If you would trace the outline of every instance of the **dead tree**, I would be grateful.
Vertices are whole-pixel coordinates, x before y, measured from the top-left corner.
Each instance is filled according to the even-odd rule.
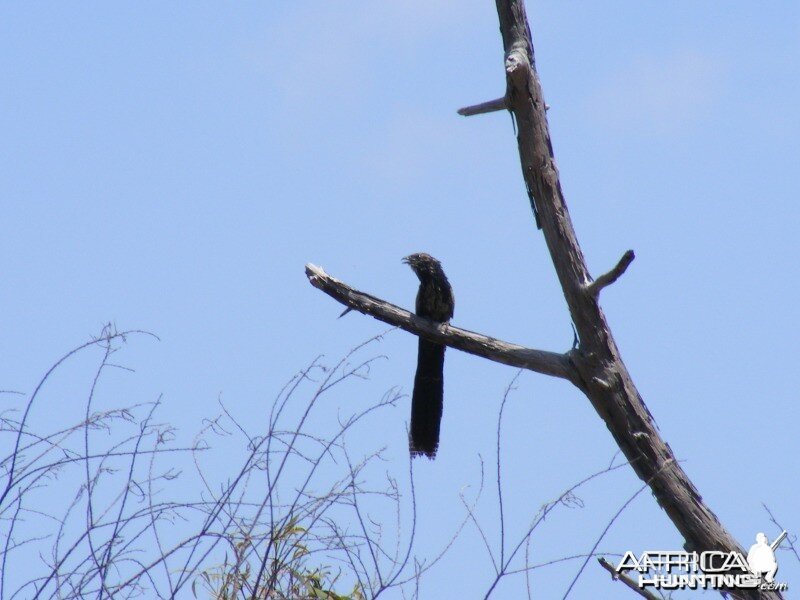
[[[568,380],[584,393],[606,425],[623,453],[640,479],[645,482],[682,536],[688,551],[744,552],[706,504],[660,434],[623,361],[599,303],[600,292],[623,274],[634,258],[634,253],[628,250],[610,271],[594,278],[590,274],[575,234],[562,191],[551,143],[543,94],[535,66],[530,30],[522,0],[496,0],[504,47],[507,88],[503,97],[459,110],[460,114],[467,116],[502,110],[509,110],[515,119],[522,172],[537,223],[543,234],[568,306],[579,340],[575,348],[564,354],[527,348],[447,325],[438,325],[382,300],[356,290],[326,274],[321,268],[308,264],[305,269],[311,284],[347,306],[427,339],[501,363]],[[778,592],[727,590],[735,598],[782,598]]]

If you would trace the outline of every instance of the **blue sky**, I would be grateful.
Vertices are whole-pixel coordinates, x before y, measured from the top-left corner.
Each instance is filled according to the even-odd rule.
[[[411,308],[418,282],[400,258],[424,250],[440,258],[456,290],[455,325],[540,349],[566,351],[573,342],[568,313],[524,192],[511,122],[505,112],[463,119],[455,109],[503,94],[502,49],[493,2],[411,1],[400,3],[134,3],[5,3],[0,10],[0,173],[2,289],[0,388],[28,393],[55,359],[98,332],[104,322],[152,331],[162,340],[132,339],[121,356],[135,374],[118,375],[102,399],[110,406],[164,397],[161,415],[190,439],[221,397],[240,414],[257,420],[286,380],[320,353],[334,359],[386,326],[356,313],[337,321],[341,307],[307,284],[302,265],[311,261],[354,286]],[[592,272],[603,272],[629,247],[638,255],[625,277],[603,294],[602,302],[626,364],[664,435],[714,512],[747,547],[759,530],[775,535],[760,504],[767,503],[788,528],[800,530],[796,380],[798,213],[800,138],[800,8],[795,2],[609,2],[529,2],[528,7],[556,156],[573,222]],[[586,399],[566,383],[524,372],[508,404],[503,439],[507,514],[518,530],[547,501],[581,478],[604,467],[615,453],[614,442]],[[434,555],[461,517],[460,491],[479,482],[479,457],[493,461],[497,409],[514,370],[449,350],[441,452],[435,462],[416,461],[417,494],[423,501],[418,552]],[[640,486],[631,471],[606,476],[582,492],[584,508],[560,509],[534,539],[535,555],[544,560],[588,551],[612,515]],[[423,597],[474,593],[490,583],[492,570],[476,532],[470,528],[424,583]],[[617,520],[600,549],[617,551],[680,547],[681,539],[647,492]],[[388,358],[351,392],[357,402],[376,400],[392,385],[411,391],[417,340],[394,331],[375,350]],[[93,363],[77,361],[62,370],[32,418],[43,427],[80,415]],[[364,429],[357,441],[366,450],[387,444],[388,469],[405,472],[407,399]],[[572,564],[534,571],[536,597],[561,597],[577,566]],[[571,598],[623,596],[599,569],[591,564]],[[800,587],[800,566],[785,556],[778,578]],[[486,493],[479,508],[490,531],[496,515],[496,499]],[[518,597],[522,580],[509,578],[496,597]]]

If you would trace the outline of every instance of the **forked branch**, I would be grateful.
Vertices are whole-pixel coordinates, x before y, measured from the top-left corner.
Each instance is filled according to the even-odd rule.
[[[529,25],[522,0],[496,0],[505,55],[506,88],[501,107],[512,111],[517,127],[517,141],[523,177],[575,327],[579,341],[577,348],[563,355],[535,351],[448,326],[440,327],[383,301],[356,291],[328,276],[318,267],[308,266],[307,271],[311,283],[346,305],[415,334],[492,360],[568,379],[584,392],[639,478],[648,485],[659,504],[685,539],[687,550],[705,551],[744,552],[736,540],[730,535],[707,506],[658,430],[621,357],[604,314],[597,301],[600,290],[618,279],[633,259],[633,252],[626,253],[616,267],[593,282],[576,236],[562,191],[546,116],[547,108],[536,69]],[[778,599],[782,597],[777,591],[732,589],[725,591],[736,598]],[[500,99],[462,110],[460,114],[477,114],[501,109]]]
[[[659,432],[621,357],[604,314],[597,301],[597,294],[586,294],[586,287],[591,278],[575,233],[562,191],[548,126],[543,92],[536,70],[532,40],[523,0],[496,0],[506,60],[506,97],[517,124],[517,142],[524,180],[535,204],[538,219],[580,341],[571,357],[585,384],[583,390],[640,479],[649,486],[659,504],[685,539],[687,550],[705,551],[744,552],[708,507]],[[726,592],[737,598],[782,598],[779,592],[755,590],[733,589]],[[622,274],[632,258],[625,258],[606,276],[601,276],[593,289],[598,291]]]

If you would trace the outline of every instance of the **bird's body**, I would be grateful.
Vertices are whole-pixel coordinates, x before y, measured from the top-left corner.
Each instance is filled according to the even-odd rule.
[[[445,346],[419,337],[418,361],[413,390],[409,445],[412,456],[424,455],[430,458],[435,457],[439,442],[440,426],[443,409],[443,370]],[[403,259],[414,271],[421,282],[416,299],[416,315],[444,323],[452,318],[454,310],[454,298],[451,286],[438,260],[425,253],[416,253]]]

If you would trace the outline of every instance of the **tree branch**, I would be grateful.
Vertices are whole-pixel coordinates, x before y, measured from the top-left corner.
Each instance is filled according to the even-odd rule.
[[[625,574],[616,572],[612,564],[608,562],[605,558],[601,557],[597,559],[599,564],[612,575],[612,579],[621,581],[629,588],[639,595],[648,600],[663,600],[663,598],[659,597],[645,589],[640,588],[637,583],[632,578]]]
[[[470,116],[505,110],[507,110],[506,97],[502,97],[493,100],[462,108],[457,111],[459,115],[466,116]]]
[[[660,434],[623,361],[595,295],[584,293],[591,279],[566,206],[553,153],[542,89],[536,72],[531,34],[522,0],[496,0],[505,56],[508,106],[516,118],[518,147],[524,180],[534,202],[536,213],[580,341],[571,357],[584,382],[583,390],[641,480],[649,485],[659,504],[685,539],[687,550],[744,551],[710,510]],[[725,590],[736,598],[781,598],[780,593],[754,590]]]
[[[613,269],[603,274],[587,286],[587,292],[594,297],[597,298],[602,290],[606,287],[616,282],[619,277],[623,275],[636,256],[632,250],[628,250],[621,258]]]
[[[443,325],[416,315],[397,306],[376,297],[357,290],[329,275],[321,268],[312,264],[306,264],[306,274],[311,284],[346,306],[424,338],[500,363],[568,380],[576,385],[580,384],[579,376],[570,361],[569,354],[562,354],[532,349],[502,341],[491,337],[454,327],[448,324]]]
[[[563,195],[546,117],[547,107],[536,71],[530,31],[522,0],[496,0],[504,46],[507,89],[502,106],[513,113],[518,131],[517,140],[523,176],[537,223],[542,230],[579,339],[578,347],[563,355],[529,349],[456,328],[427,321],[382,300],[357,291],[327,275],[318,267],[307,265],[306,272],[313,285],[348,306],[417,335],[492,360],[569,380],[585,393],[639,478],[649,486],[657,501],[686,540],[685,549],[692,551],[744,552],[708,507],[660,434],[622,359],[598,301],[598,292],[622,275],[634,256],[626,253],[616,267],[593,283],[577,239]],[[725,591],[736,598],[781,599],[781,594],[774,591],[729,589]],[[499,107],[499,100],[466,109],[462,113],[478,114]]]

